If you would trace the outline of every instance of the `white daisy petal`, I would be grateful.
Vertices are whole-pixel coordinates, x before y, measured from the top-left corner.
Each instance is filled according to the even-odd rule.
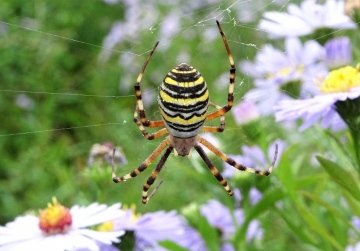
[[[74,211],[72,207],[70,210],[71,214],[73,215],[77,215],[77,220],[86,219],[93,215],[97,215],[95,214],[105,209],[106,209],[106,205],[101,205],[97,203],[93,203],[87,207],[75,207],[75,209]]]
[[[285,44],[286,52],[291,63],[295,64],[300,61],[303,49],[302,47],[303,47],[299,39],[293,38],[289,38],[285,40]]]
[[[308,41],[304,44],[304,48],[302,52],[301,53],[302,58],[301,61],[302,61],[304,65],[317,63],[316,62],[320,59],[323,59],[325,55],[324,54],[325,51],[324,50],[318,43],[312,40],[309,41]]]
[[[278,37],[284,37],[299,36],[309,34],[311,31],[311,27],[308,26],[306,22],[294,16],[285,13],[273,12],[267,12],[263,14],[265,19],[264,19],[259,22],[259,29],[267,31],[271,37],[277,38]]]
[[[125,234],[125,231],[106,232],[100,232],[88,229],[80,229],[75,232],[77,233],[88,237],[91,239],[93,239],[106,244],[110,244],[113,242],[119,242],[118,236],[121,236]]]
[[[84,250],[98,251],[100,243],[110,245],[114,242],[120,242],[119,237],[126,233],[121,230],[116,231],[102,232],[83,228],[89,226],[93,226],[118,219],[125,216],[125,212],[120,209],[120,204],[118,203],[109,207],[95,203],[87,207],[73,206],[70,211],[53,199],[53,204],[50,203],[46,209],[40,211],[40,216],[36,217],[31,215],[19,217],[4,226],[0,226],[0,251],[10,250],[14,251],[31,250],[46,251],[50,250],[55,251],[66,251],[83,249]]]
[[[70,212],[77,216],[74,220],[73,225],[77,227],[86,227],[88,226],[100,224],[100,223],[113,220],[117,218],[123,217],[125,214],[123,211],[119,210],[121,204],[119,203],[107,208],[105,205],[100,205],[96,203],[92,203],[89,207],[85,208],[77,208],[74,212],[71,208]]]
[[[29,216],[25,216],[17,217],[14,222],[7,223],[5,227],[0,226],[0,236],[2,236],[5,238],[0,238],[0,246],[8,244],[12,242],[14,242],[30,240],[41,234],[41,232],[37,225],[39,221],[37,217],[30,215]]]

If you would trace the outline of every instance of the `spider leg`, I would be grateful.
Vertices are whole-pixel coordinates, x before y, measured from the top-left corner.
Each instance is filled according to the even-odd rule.
[[[235,74],[236,70],[233,58],[232,57],[226,38],[218,21],[216,21],[220,33],[225,46],[230,64],[230,71],[229,86],[228,99],[228,103],[222,107],[218,110],[212,113],[207,116],[206,120],[210,120],[218,117],[221,116],[227,112],[232,108],[234,97],[233,93],[234,93]]]
[[[143,187],[142,198],[142,203],[144,204],[148,203],[150,199],[154,194],[158,188],[161,184],[161,182],[150,195],[149,197],[147,196],[149,188],[153,184],[161,170],[164,165],[166,161],[173,149],[173,146],[170,145],[166,150],[165,152],[158,163],[156,167],[151,174],[146,183]]]
[[[167,133],[167,131],[165,128],[150,134],[145,130],[144,125],[145,127],[149,127],[151,128],[164,126],[164,122],[161,120],[153,121],[147,120],[146,115],[143,104],[142,99],[140,84],[142,77],[145,71],[146,67],[152,56],[159,42],[157,42],[152,49],[145,62],[140,73],[139,73],[138,77],[134,86],[136,98],[137,98],[137,102],[134,114],[134,121],[143,135],[145,137],[149,140],[151,140],[159,137]]]
[[[231,197],[233,194],[232,190],[230,188],[227,183],[227,181],[223,178],[221,174],[213,164],[208,157],[201,146],[198,144],[197,143],[194,147],[197,152],[198,152],[200,156],[204,161],[208,167],[211,172],[214,176],[220,183],[224,188]]]
[[[159,188],[161,185],[163,181],[162,179],[159,183],[149,196],[148,195],[147,202],[152,198],[150,197],[154,197],[153,196]]]
[[[152,140],[161,136],[169,132],[166,130],[168,129],[164,128],[159,130],[153,133],[151,133],[149,134],[145,129],[143,125],[139,119],[138,115],[138,111],[139,111],[138,105],[136,105],[136,108],[134,114],[134,121],[145,138],[149,140]],[[151,127],[159,127],[164,126],[164,122],[161,120],[157,120],[159,121],[148,121],[149,123],[144,126]]]
[[[225,128],[225,118],[224,114],[220,116],[220,125],[219,127],[209,126],[203,126],[202,131],[207,132],[223,132]],[[218,110],[222,108],[221,107],[213,103],[214,102],[209,102],[209,105],[214,107]]]
[[[141,163],[139,167],[135,169],[131,172],[122,176],[118,177],[116,176],[115,171],[115,167],[116,166],[112,165],[112,178],[115,183],[117,183],[128,180],[128,179],[136,177],[138,175],[146,169],[152,162],[162,151],[163,149],[169,145],[170,145],[170,140],[168,136],[164,141],[160,143],[160,144],[150,155],[146,160]]]
[[[278,152],[278,146],[276,143],[276,147],[273,161],[267,171],[264,171],[253,168],[247,167],[241,164],[237,163],[231,158],[229,157],[214,146],[211,143],[200,136],[198,136],[197,140],[211,151],[218,156],[225,162],[229,164],[239,170],[265,176],[269,176],[272,171],[276,161]]]
[[[152,56],[155,50],[159,43],[160,42],[156,42],[156,43],[152,49],[145,62],[137,78],[135,85],[134,84],[135,93],[137,100],[137,106],[135,112],[136,114],[138,109],[140,117],[141,122],[144,126],[148,126],[153,125],[150,127],[157,127],[152,124],[156,123],[155,124],[158,122],[152,122],[148,120],[147,120],[145,112],[144,107],[142,100],[140,84],[142,78],[145,71],[146,67]]]

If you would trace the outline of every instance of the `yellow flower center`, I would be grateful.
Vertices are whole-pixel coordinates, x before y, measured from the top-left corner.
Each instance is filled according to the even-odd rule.
[[[103,223],[96,228],[98,230],[96,231],[105,232],[110,232],[114,231],[114,226],[112,222],[105,222]]]
[[[287,67],[283,68],[278,71],[274,73],[269,73],[267,77],[268,78],[274,78],[283,77],[287,76],[295,70],[298,73],[302,73],[304,70],[304,66],[300,65],[299,65],[295,67]]]
[[[43,210],[40,210],[39,221],[39,227],[44,233],[52,235],[54,234],[58,234],[66,232],[68,230],[72,223],[72,217],[68,209],[63,206],[59,203],[57,201],[53,196],[52,203],[53,204],[49,203],[47,208]]]
[[[129,207],[126,205],[123,206],[123,210],[127,210],[130,209],[132,213],[131,216],[131,222],[135,222],[140,218],[141,214],[139,213],[135,213],[136,209],[136,205],[133,204]]]
[[[360,65],[359,63],[356,67],[356,68],[349,66],[348,66],[338,69],[331,71],[330,73],[325,80],[321,78],[320,77],[320,82],[319,80],[315,80],[315,81],[319,86],[321,92],[325,94],[330,93],[342,92],[346,92],[355,87],[356,87],[360,86]]]

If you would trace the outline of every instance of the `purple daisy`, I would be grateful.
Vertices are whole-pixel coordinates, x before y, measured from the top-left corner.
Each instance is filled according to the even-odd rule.
[[[217,229],[221,235],[221,239],[223,243],[221,250],[233,250],[231,245],[228,244],[231,235],[235,233],[237,227],[242,225],[245,220],[244,211],[241,209],[235,209],[233,215],[228,208],[216,200],[209,200],[208,203],[201,206],[200,209],[201,214],[206,218],[210,225],[211,225]],[[246,237],[249,240],[260,237],[261,239],[263,230],[261,229],[260,224],[257,220],[251,221],[247,230]]]
[[[250,122],[259,118],[260,117],[260,113],[255,104],[250,100],[246,101],[243,101],[237,104],[233,107],[231,111],[232,111],[236,123],[240,125],[249,123]]]
[[[206,218],[210,225],[211,225],[217,229],[221,234],[221,238],[224,240],[229,240],[231,234],[235,233],[236,228],[233,219],[232,215],[229,209],[219,202],[220,201],[214,200],[209,200],[208,203],[201,206],[200,209],[201,214]],[[238,218],[240,219],[236,219],[236,221],[242,221],[242,218]]]
[[[251,205],[255,205],[257,203],[262,199],[263,195],[259,190],[253,187],[252,187],[249,192],[249,200]]]
[[[338,37],[340,38],[335,38],[330,40],[326,42],[324,46],[325,48],[325,62],[327,66],[331,69],[333,69],[345,66],[351,63],[352,61],[351,42],[349,38],[347,37]]]
[[[116,221],[114,224],[116,228],[134,231],[135,237],[135,250],[143,250],[147,249],[158,250],[167,250],[159,245],[158,242],[162,241],[169,240],[187,249],[192,250],[206,251],[205,245],[199,233],[194,229],[187,225],[187,223],[185,219],[174,211],[167,212],[163,211],[159,211],[151,213],[147,213],[141,216],[134,215],[132,210],[127,210],[127,214],[130,216],[127,221]]]
[[[305,0],[298,6],[294,4],[288,4],[288,13],[278,12],[272,11],[264,13],[264,19],[260,21],[259,28],[268,32],[270,36],[274,38],[299,36],[308,35],[314,32],[315,30],[324,28],[337,29],[355,29],[356,25],[348,16],[344,14],[344,1],[331,0],[327,0],[324,5],[319,4],[314,0]]]
[[[357,243],[353,246],[347,246],[345,250],[346,251],[359,251],[360,249],[360,242]]]
[[[301,100],[283,100],[276,105],[276,121],[294,120],[302,118],[304,122],[300,129],[300,130],[304,130],[322,118],[322,127],[325,128],[330,127],[334,129],[343,128],[345,124],[343,118],[347,114],[342,114],[340,105],[341,106],[353,100],[355,103],[360,96],[360,64],[355,68],[348,66],[332,71],[326,79],[318,83],[320,89],[323,94],[309,99]],[[355,104],[353,114],[360,114],[360,111],[355,111],[360,108]],[[344,113],[351,112],[348,108]]]
[[[355,245],[348,245],[345,250],[346,251],[359,251],[360,249],[360,242],[356,242],[358,243],[355,243]],[[360,218],[356,216],[355,215],[352,219],[352,223],[356,228],[360,229]]]
[[[303,46],[298,38],[289,38],[285,40],[285,52],[276,49],[271,45],[265,45],[263,49],[256,55],[255,62],[243,61],[240,65],[242,71],[255,79],[254,82],[255,88],[249,91],[245,96],[245,101],[252,101],[256,103],[260,112],[265,115],[273,113],[273,106],[279,101],[285,99],[291,99],[294,97],[307,97],[314,94],[319,90],[313,85],[312,78],[327,74],[327,68],[323,61],[324,57],[324,48],[314,41],[308,41]]]
[[[360,218],[356,216],[355,215],[352,219],[352,223],[354,226],[360,230]]]

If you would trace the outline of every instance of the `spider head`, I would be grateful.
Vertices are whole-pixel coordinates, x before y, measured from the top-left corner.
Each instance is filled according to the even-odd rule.
[[[191,148],[193,148],[197,141],[197,136],[192,137],[188,138],[178,138],[170,135],[170,140],[171,144],[174,148],[178,155],[183,156],[188,156],[190,152]]]
[[[188,72],[193,70],[194,68],[186,63],[181,63],[175,67],[175,70],[179,71],[183,71]]]

